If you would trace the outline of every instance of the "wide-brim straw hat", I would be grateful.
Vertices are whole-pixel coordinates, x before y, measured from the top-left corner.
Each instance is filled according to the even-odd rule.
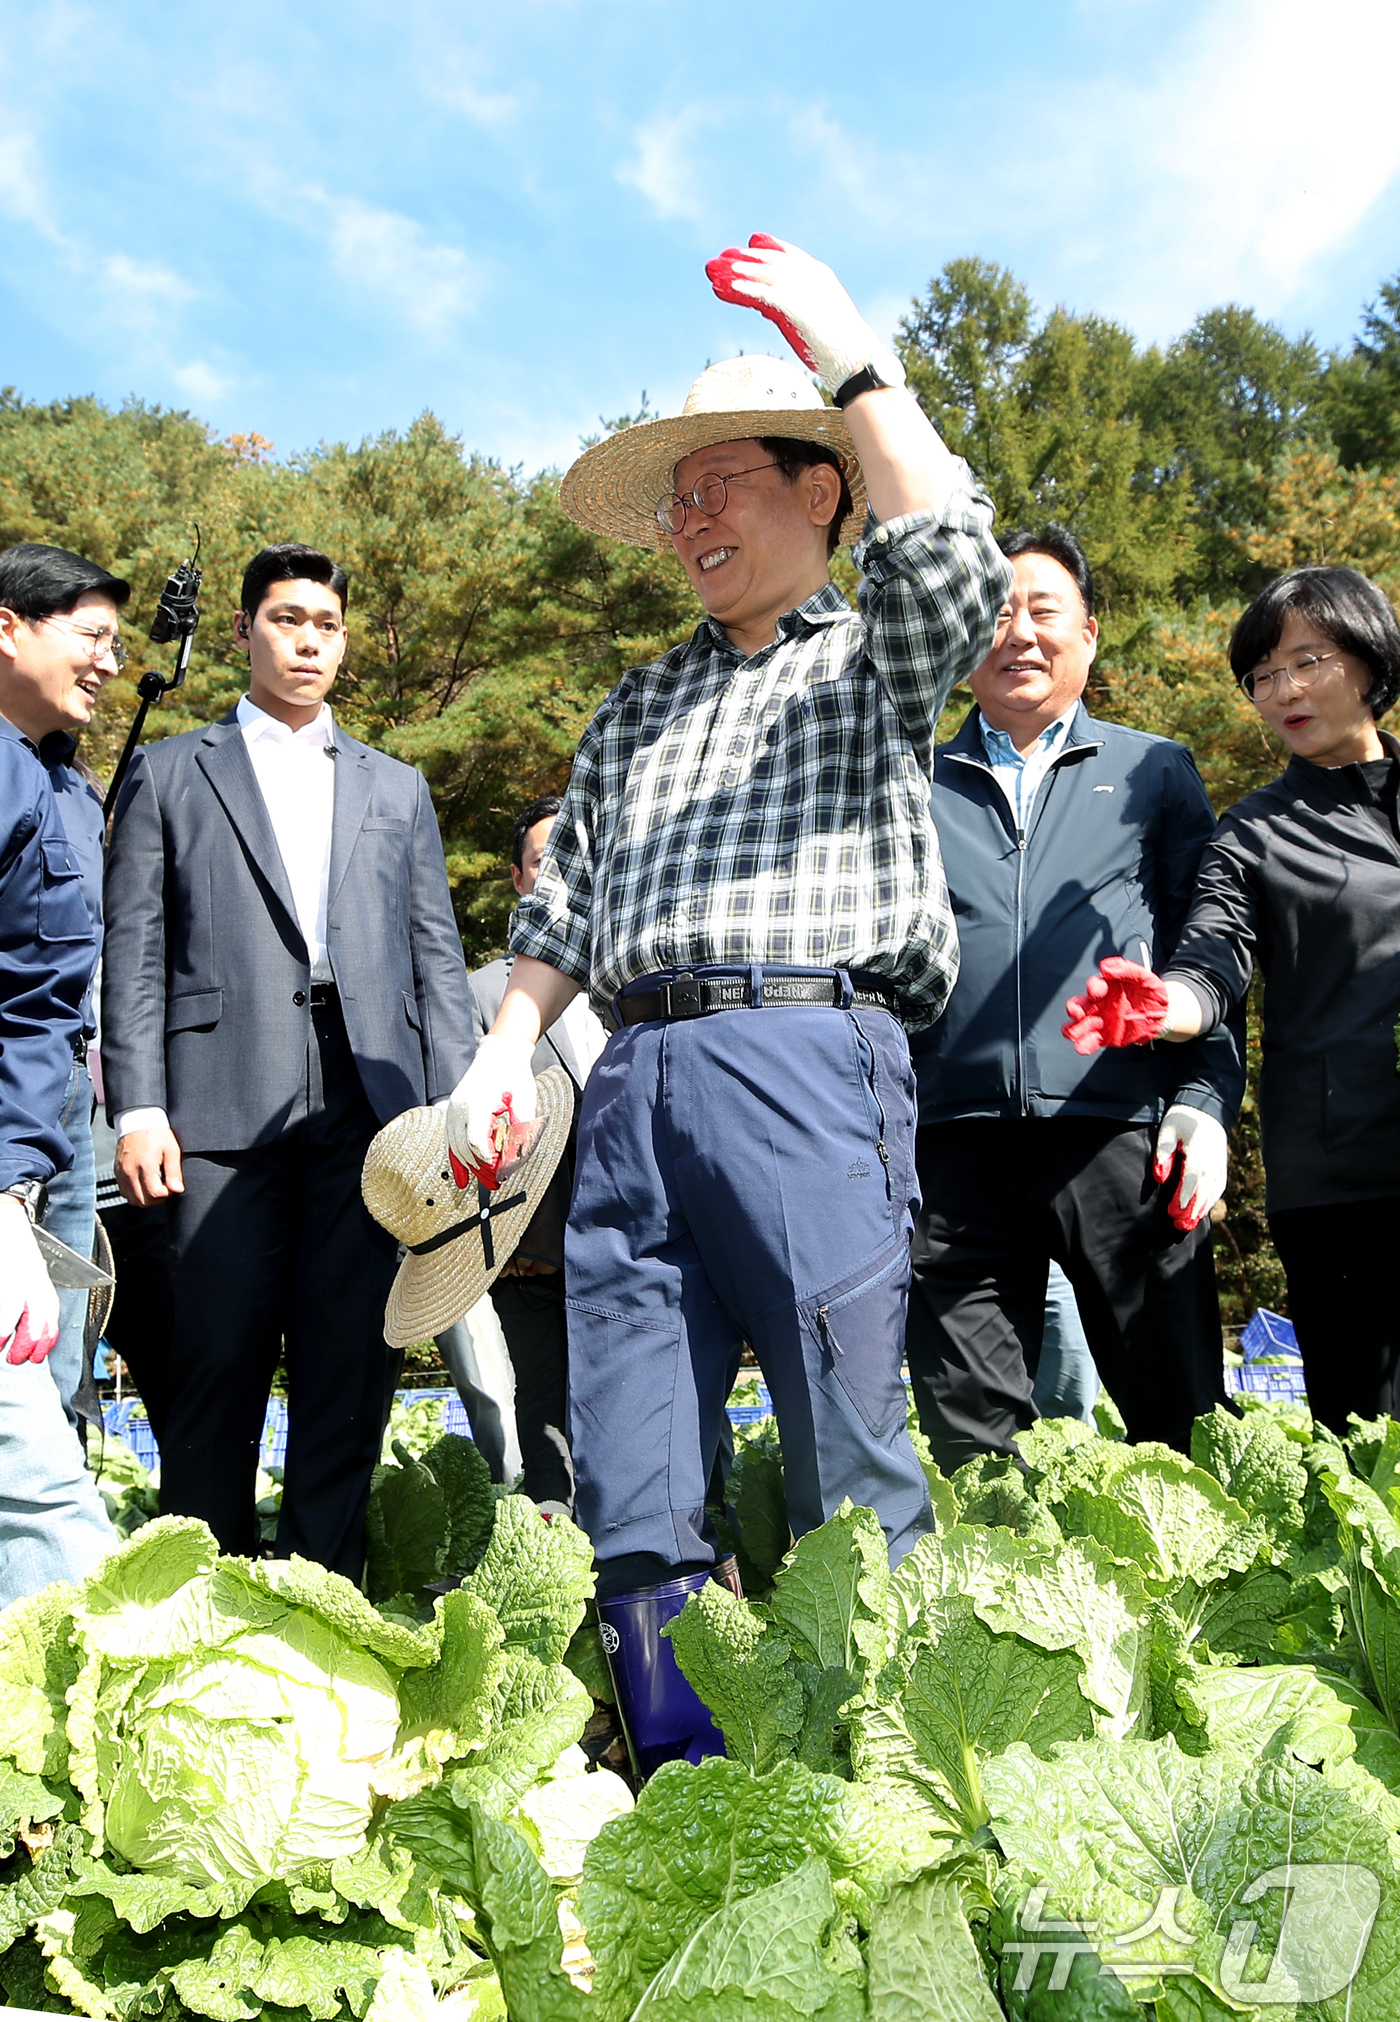
[[[106,1329],[115,1302],[116,1267],[111,1242],[100,1216],[96,1218],[93,1251],[93,1260],[106,1277],[104,1284],[90,1288],[85,1323],[85,1354],[90,1350],[94,1352]]]
[[[537,1121],[529,1150],[492,1193],[473,1180],[462,1190],[454,1182],[448,1157],[445,1111],[428,1107],[409,1109],[386,1125],[370,1143],[362,1173],[362,1193],[370,1213],[407,1248],[386,1305],[384,1336],[390,1347],[406,1348],[433,1337],[459,1321],[485,1294],[511,1256],[549,1185],[565,1146],[573,1118],[574,1086],[562,1066],[539,1075]]]
[[[654,551],[670,550],[670,539],[655,519],[658,501],[674,490],[674,467],[693,452],[723,442],[775,436],[823,443],[841,455],[854,506],[842,525],[840,540],[851,545],[865,527],[865,486],[855,448],[841,410],[826,406],[811,379],[793,362],[756,354],[727,360],[709,367],[692,385],[680,415],[640,423],[611,435],[585,451],[566,472],[559,497],[568,516],[594,532]]]

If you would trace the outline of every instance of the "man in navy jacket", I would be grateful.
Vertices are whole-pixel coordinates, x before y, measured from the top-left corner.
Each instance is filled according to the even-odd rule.
[[[931,798],[960,939],[960,976],[942,1020],[910,1042],[919,1088],[918,1173],[924,1204],[916,1229],[907,1341],[909,1369],[923,1428],[945,1470],[983,1452],[1007,1453],[1038,1414],[1032,1400],[1050,1258],[1060,1262],[1072,1282],[1092,1354],[1133,1439],[1160,1439],[1187,1451],[1192,1420],[1225,1396],[1209,1211],[1226,1183],[1226,1132],[1244,1092],[1243,1045],[1238,1024],[1195,1046],[1079,1055],[1062,1034],[1064,998],[1110,953],[1161,966],[1179,934],[1214,816],[1189,752],[1168,740],[1091,718],[1080,701],[1097,641],[1092,578],[1080,545],[1062,528],[1005,537],[1015,574],[992,649],[970,681],[978,707],[935,758]]]

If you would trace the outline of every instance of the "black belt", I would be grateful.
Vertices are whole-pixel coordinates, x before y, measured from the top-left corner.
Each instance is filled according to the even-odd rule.
[[[72,1040],[72,1052],[74,1060],[77,1064],[86,1064],[90,1043],[88,1036],[80,1034]]]
[[[338,990],[334,981],[313,981],[309,986],[308,1001],[312,1008],[322,1007],[338,1002]]]
[[[681,975],[654,990],[621,994],[613,1001],[622,1024],[688,1019],[739,1008],[758,1009],[815,1006],[830,1008],[874,1008],[901,1019],[905,1006],[896,990],[866,984],[852,985],[848,998],[842,976],[825,974],[787,975],[766,972],[762,974],[761,995],[756,1002],[754,988],[746,975],[714,976]]]

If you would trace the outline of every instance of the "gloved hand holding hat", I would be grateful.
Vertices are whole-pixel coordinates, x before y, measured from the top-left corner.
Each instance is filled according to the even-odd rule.
[[[384,1338],[393,1347],[407,1347],[435,1336],[454,1324],[484,1295],[514,1253],[549,1184],[566,1143],[574,1112],[574,1086],[564,1069],[555,1066],[534,1081],[536,1113],[528,1151],[505,1173],[503,1185],[494,1190],[473,1176],[460,1186],[449,1154],[446,1114],[438,1108],[411,1108],[385,1126],[371,1142],[363,1167],[362,1192],[370,1213],[406,1247],[386,1308]]]
[[[501,1174],[529,1147],[537,1109],[536,1086],[532,1066],[533,1044],[494,1032],[479,1040],[471,1065],[454,1090],[447,1107],[446,1123],[449,1163],[459,1188],[474,1178],[489,1191],[495,1188]]]

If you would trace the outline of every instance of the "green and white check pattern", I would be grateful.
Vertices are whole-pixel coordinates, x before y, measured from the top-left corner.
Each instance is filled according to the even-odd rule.
[[[858,968],[890,979],[908,1000],[913,1026],[935,1020],[958,973],[956,935],[928,800],[935,725],[948,694],[988,652],[1011,571],[991,538],[992,506],[965,478],[941,513],[912,514],[871,528],[855,551],[863,575],[858,616],[829,584],[779,621],[777,641],[747,659],[708,618],[687,641],[620,680],[584,733],[534,892],[515,913],[510,948],[548,963],[586,985],[600,1006],[630,980],[667,969],[731,963]]]

